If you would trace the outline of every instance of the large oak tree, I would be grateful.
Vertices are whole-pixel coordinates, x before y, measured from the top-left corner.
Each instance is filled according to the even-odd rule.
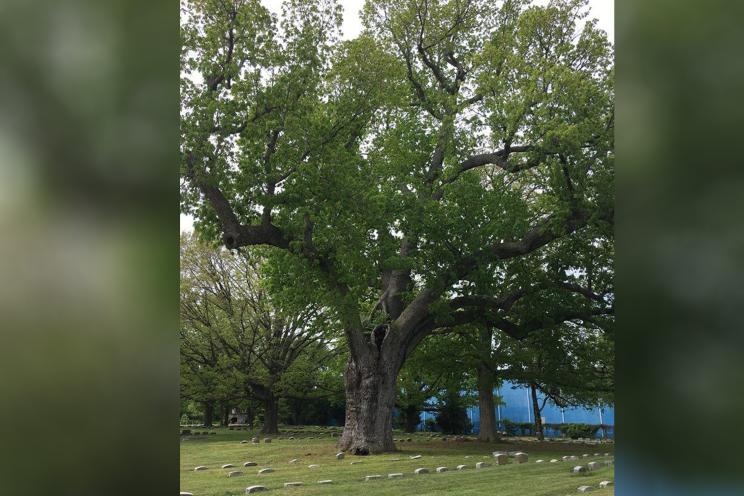
[[[368,0],[363,12],[364,32],[355,40],[339,42],[340,10],[333,0],[287,1],[280,21],[255,0],[191,0],[184,5],[182,67],[182,211],[196,216],[196,230],[203,236],[221,240],[230,249],[256,244],[274,247],[270,262],[276,278],[294,286],[296,297],[331,307],[342,324],[350,355],[345,372],[346,422],[339,448],[360,454],[394,449],[391,421],[397,375],[407,356],[434,330],[471,323],[500,324],[503,331],[519,339],[546,326],[537,320],[506,327],[495,310],[516,284],[501,267],[573,239],[607,239],[611,234],[613,211],[613,124],[612,49],[605,36],[586,16],[585,0],[555,0],[542,7],[518,0]]]

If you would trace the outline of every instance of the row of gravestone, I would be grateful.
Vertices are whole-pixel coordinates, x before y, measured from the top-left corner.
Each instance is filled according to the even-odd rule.
[[[251,494],[256,492],[267,491],[268,487],[256,485],[246,488],[246,494]],[[429,469],[425,468],[418,468],[414,470],[414,475],[421,475],[429,473]],[[286,482],[283,487],[295,487],[302,486],[303,482]],[[382,479],[382,475],[369,475],[365,477],[365,481],[377,480]],[[387,477],[391,479],[404,477],[404,473],[390,473]],[[479,462],[475,464],[475,469],[481,469],[489,466],[484,462]],[[448,472],[448,467],[438,467],[434,470],[438,473]],[[272,468],[267,468],[259,470],[258,474],[273,472]],[[238,475],[242,475],[242,472],[229,472],[227,477],[234,477]],[[467,465],[458,465],[456,470],[461,471],[467,469]],[[333,480],[319,480],[318,484],[330,484]],[[180,496],[193,496],[193,493],[181,492]],[[199,466],[194,470],[205,470],[208,468]],[[221,468],[229,468],[233,465],[227,464]],[[316,467],[320,467],[317,465],[310,465],[309,468]]]
[[[217,433],[213,431],[193,431],[193,432],[189,429],[185,429],[183,430],[182,430],[180,435],[183,436],[204,435],[216,435]]]
[[[590,492],[596,489],[595,488],[594,486],[583,485],[578,487],[578,492],[583,493]],[[601,481],[598,486],[600,488],[605,488],[613,486],[613,482],[608,480],[604,480],[606,481]]]

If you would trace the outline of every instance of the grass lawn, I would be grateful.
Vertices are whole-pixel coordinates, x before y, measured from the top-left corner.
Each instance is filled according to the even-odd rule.
[[[258,494],[287,495],[442,495],[446,494],[515,496],[538,495],[552,496],[578,494],[577,487],[584,485],[594,486],[593,495],[604,496],[613,494],[613,488],[598,489],[599,481],[614,480],[614,466],[606,466],[583,475],[571,474],[572,467],[594,461],[603,462],[611,458],[605,456],[582,458],[583,453],[615,453],[613,444],[593,445],[517,441],[500,443],[487,443],[433,439],[426,434],[395,434],[396,438],[412,438],[413,442],[397,443],[399,452],[361,457],[348,455],[342,460],[335,460],[337,438],[331,437],[331,429],[292,426],[268,444],[250,444],[253,432],[216,429],[217,435],[182,437],[180,465],[181,491],[191,492],[196,496],[224,496],[245,494],[245,488],[254,485],[265,485],[270,491]],[[495,466],[492,451],[524,451],[530,456],[526,464],[515,464],[512,457],[508,465]],[[578,455],[580,461],[548,463],[551,458],[561,459],[562,455]],[[284,482],[304,482],[302,487],[284,488]],[[414,470],[420,467],[429,468],[430,474],[414,475]],[[383,480],[364,481],[365,475],[383,475]],[[244,475],[228,479],[227,471],[243,471]],[[257,475],[258,469],[273,467],[274,473]],[[402,479],[387,479],[388,473],[404,473]],[[476,471],[475,462],[484,461],[490,466]],[[436,473],[435,469],[440,466],[448,466],[449,472]],[[256,467],[242,467],[245,461],[256,461]],[[332,479],[333,484],[319,485],[318,480]],[[194,468],[200,465],[208,466],[208,470],[195,472]],[[456,466],[462,464],[469,466],[464,471],[457,471]],[[222,464],[232,463],[236,468],[222,469]],[[408,456],[421,454],[422,459],[410,460]],[[319,468],[308,469],[309,464],[318,464]],[[535,464],[537,459],[544,459],[547,463]],[[288,464],[294,458],[299,459],[295,464]],[[350,465],[353,460],[362,463]],[[241,445],[240,440],[250,441]],[[287,439],[292,434],[295,440]]]

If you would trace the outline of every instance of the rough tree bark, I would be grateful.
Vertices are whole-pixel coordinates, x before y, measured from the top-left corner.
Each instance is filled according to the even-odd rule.
[[[541,410],[538,403],[537,390],[535,383],[531,383],[530,386],[534,417],[535,421],[535,433],[538,440],[544,440],[544,432],[542,422],[541,414]]]
[[[278,400],[276,396],[269,391],[264,398],[264,423],[261,432],[265,434],[279,434],[278,423]]]
[[[205,402],[204,405],[203,419],[203,423],[204,427],[212,427],[214,418],[214,402]]]
[[[392,433],[392,414],[396,392],[396,378],[400,365],[382,358],[372,363],[363,364],[366,361],[355,361],[352,357],[347,364],[345,376],[346,410],[344,431],[337,446],[342,450],[357,455],[363,455],[395,450]]]
[[[488,442],[494,442],[499,440],[497,429],[497,421],[495,413],[495,408],[493,391],[494,381],[494,374],[485,364],[479,363],[476,368],[479,398],[480,428],[478,440]]]

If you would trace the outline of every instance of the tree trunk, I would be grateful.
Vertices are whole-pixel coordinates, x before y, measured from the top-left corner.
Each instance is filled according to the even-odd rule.
[[[533,383],[530,385],[534,416],[535,420],[535,434],[538,440],[544,440],[544,432],[542,422],[541,414],[541,410],[538,404],[537,390],[536,385]]]
[[[478,439],[486,442],[494,442],[499,440],[499,436],[497,432],[497,421],[495,413],[495,408],[493,392],[494,380],[494,375],[492,371],[481,362],[476,366],[479,397],[480,429]]]
[[[221,407],[221,417],[222,425],[223,427],[227,427],[229,422],[229,406],[226,402],[222,402]]]
[[[214,403],[210,401],[204,403],[203,424],[204,427],[212,427],[214,418]]]
[[[420,412],[419,408],[415,405],[410,405],[405,408],[404,415],[404,426],[405,432],[411,433],[415,432],[417,427],[420,422]]]
[[[346,412],[344,430],[338,445],[340,449],[356,455],[365,455],[395,450],[392,434],[392,414],[396,393],[395,386],[399,366],[381,358],[370,364],[362,365],[352,358],[348,361],[345,374]]]
[[[261,432],[265,434],[279,434],[278,425],[278,400],[274,394],[269,391],[264,400],[264,406],[265,410],[264,417],[264,423]]]

